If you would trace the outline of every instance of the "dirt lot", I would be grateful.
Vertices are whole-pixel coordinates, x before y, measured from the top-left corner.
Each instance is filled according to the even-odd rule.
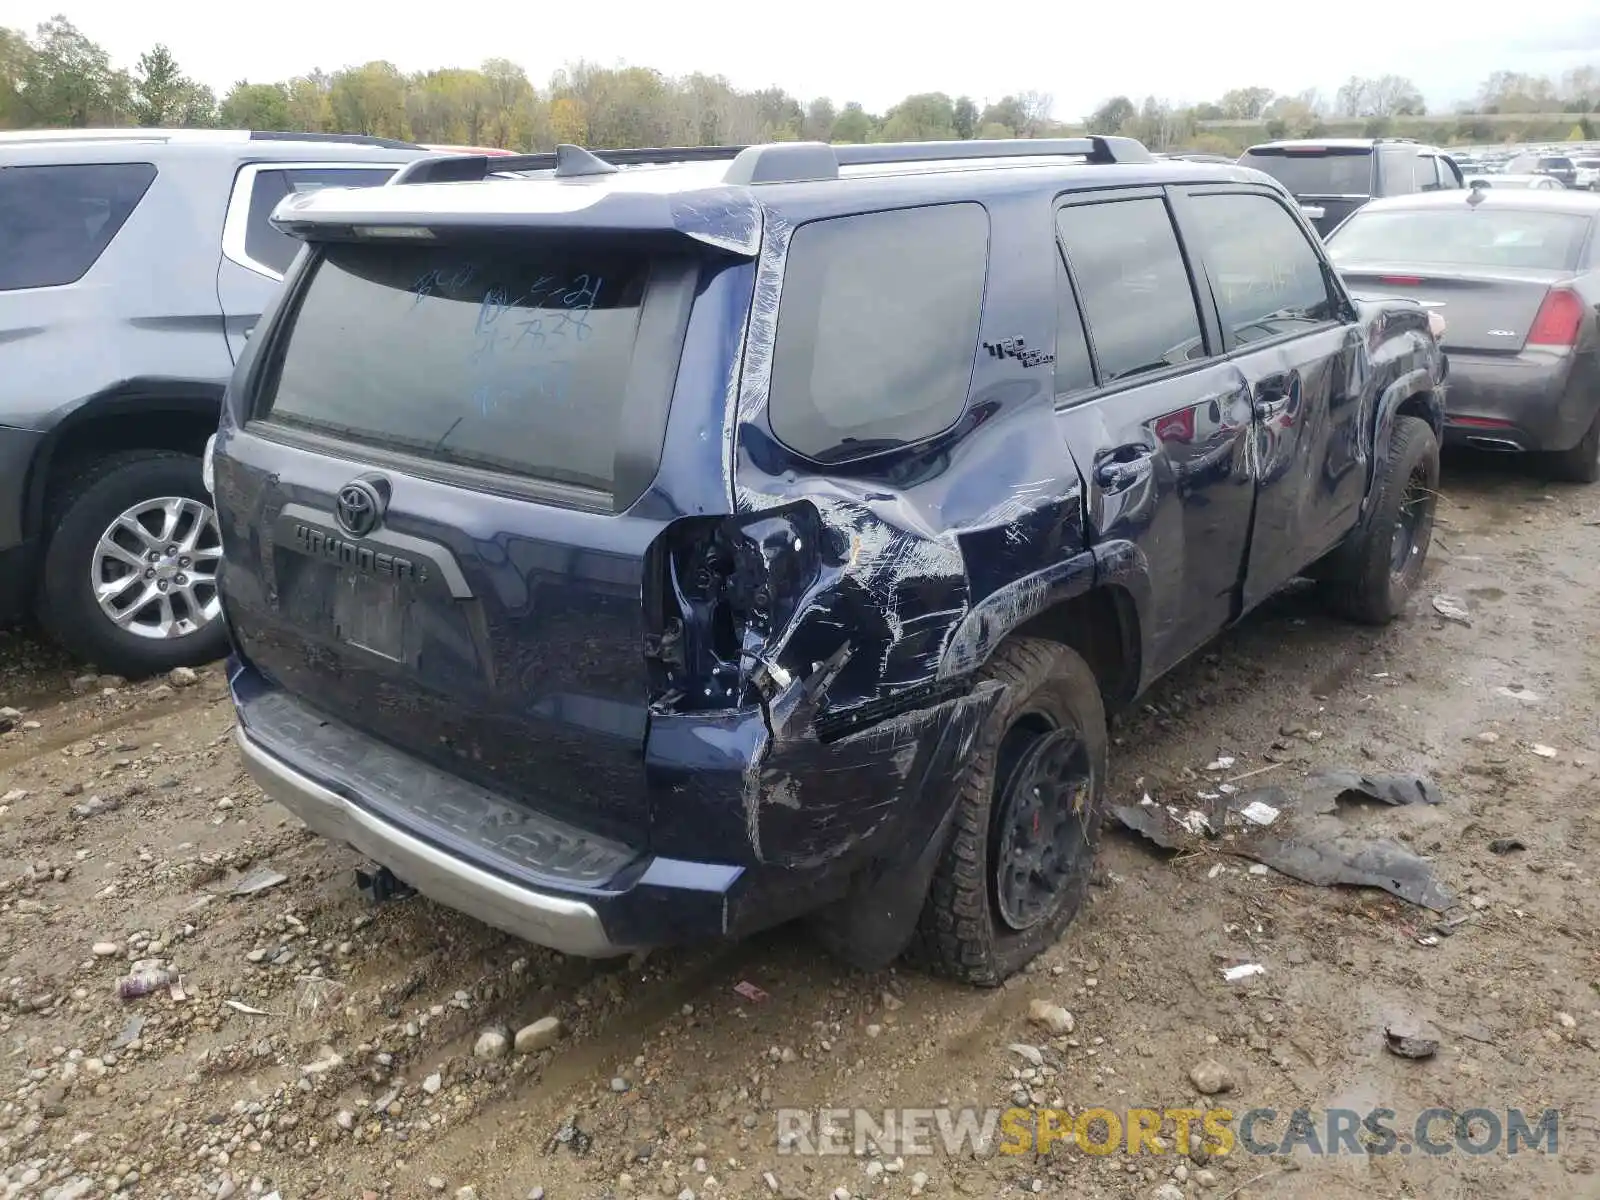
[[[230,711],[216,667],[178,685],[93,678],[20,633],[0,641],[0,749],[0,1185],[5,1195],[67,1200],[119,1191],[155,1197],[457,1195],[494,1200],[620,1196],[1036,1195],[1098,1198],[1599,1195],[1600,891],[1596,891],[1600,489],[1564,489],[1476,465],[1448,470],[1428,590],[1465,599],[1472,625],[1440,620],[1425,597],[1392,630],[1356,630],[1324,616],[1311,595],[1283,596],[1167,681],[1113,732],[1117,799],[1190,797],[1219,754],[1288,788],[1315,767],[1427,772],[1445,794],[1443,805],[1348,809],[1351,825],[1387,830],[1433,860],[1468,919],[1442,937],[1428,933],[1439,917],[1380,891],[1306,887],[1212,848],[1171,858],[1126,831],[1109,832],[1091,904],[1060,944],[1007,989],[972,992],[901,970],[870,977],[841,970],[799,933],[606,965],[563,960],[416,899],[373,907],[353,887],[354,856],[313,839],[245,781],[229,740]],[[1209,1058],[1233,1077],[1224,1107],[1394,1109],[1402,1136],[1428,1107],[1560,1109],[1559,1153],[1409,1154],[1282,1157],[1124,1154],[797,1157],[778,1146],[777,1109],[954,1105],[1184,1108],[1202,1103],[1190,1071]],[[1384,1024],[1404,1018],[1441,1043],[1433,1058],[1409,1062],[1384,1050]],[[181,972],[181,989],[119,999],[115,983],[146,961]],[[551,1015],[565,1026],[553,1048],[501,1055],[498,1037]],[[1033,998],[1070,1009],[1074,1031],[1056,1036],[1028,1019]],[[1262,976],[1228,984],[1218,965],[1260,962]],[[232,893],[265,868],[285,878],[247,896]],[[1497,838],[1518,838],[1526,849],[1491,853]],[[733,990],[744,980],[766,993],[754,1001]]]

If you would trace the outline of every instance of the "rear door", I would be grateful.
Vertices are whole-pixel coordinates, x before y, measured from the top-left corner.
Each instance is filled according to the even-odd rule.
[[[246,164],[237,173],[224,223],[222,255],[217,278],[218,297],[225,319],[230,354],[236,363],[249,333],[290,266],[301,243],[273,227],[269,219],[277,204],[287,195],[329,187],[365,187],[385,184],[399,165],[267,162]]]
[[[1280,198],[1264,189],[1225,186],[1185,188],[1177,204],[1182,228],[1204,263],[1221,330],[1222,350],[1247,378],[1255,421],[1254,456],[1257,490],[1242,606],[1252,608],[1319,557],[1349,525],[1364,493],[1365,477],[1358,452],[1362,342],[1358,327],[1346,318],[1344,300],[1310,237]]]
[[[217,458],[217,492],[224,523],[223,594],[241,651],[256,670],[331,716],[499,793],[638,845],[647,837],[642,757],[648,719],[643,600],[646,551],[674,513],[638,502],[656,471],[701,263],[686,252],[577,242],[573,236],[521,230],[514,241],[330,243],[294,273],[283,314],[252,350],[240,429],[225,427]],[[717,495],[721,441],[701,424],[694,445],[706,447],[705,462],[686,466]],[[708,306],[726,302],[725,271],[702,292]],[[714,382],[696,375],[692,387],[721,401]]]
[[[1203,320],[1185,250],[1161,188],[1125,192],[1071,195],[1057,210],[1057,236],[1064,263],[1058,343],[1058,417],[1064,437],[1084,474],[1091,536],[1098,542],[1125,540],[1142,552],[1151,580],[1150,611],[1145,614],[1144,680],[1148,681],[1194,650],[1230,620],[1248,539],[1254,491],[1250,455],[1251,405],[1241,372],[1220,356],[1216,322]],[[1087,356],[1072,351],[1086,344]]]

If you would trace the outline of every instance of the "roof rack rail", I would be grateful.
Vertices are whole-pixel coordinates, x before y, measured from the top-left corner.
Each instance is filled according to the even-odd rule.
[[[554,170],[562,178],[599,173],[590,162],[588,171],[577,169],[577,164],[592,159],[614,167],[685,162],[732,160],[746,147],[732,146],[668,147],[588,150],[582,147],[562,145],[557,151],[517,155],[440,154],[410,163],[392,178],[391,184],[480,181],[494,174],[544,170]]]
[[[314,143],[335,143],[370,146],[389,149],[421,150],[425,148],[419,144],[398,139],[370,135],[354,134],[289,131],[250,131],[250,140],[259,141],[307,142]]]
[[[778,143],[744,149],[731,167],[726,182],[750,184],[837,179],[840,167],[1005,158],[1062,157],[1082,158],[1093,165],[1155,162],[1148,150],[1134,138],[1095,136],[1073,138],[943,141],[833,145],[822,143]]]
[[[1097,135],[1077,138],[918,142],[835,145],[818,142],[791,142],[760,145],[594,150],[563,144],[554,152],[506,156],[470,155],[437,155],[407,164],[390,180],[391,185],[422,183],[480,181],[496,174],[551,170],[558,179],[610,173],[605,167],[727,160],[731,164],[723,182],[748,185],[838,179],[841,167],[1003,158],[1072,157],[1097,165],[1155,162],[1154,156],[1133,138]]]

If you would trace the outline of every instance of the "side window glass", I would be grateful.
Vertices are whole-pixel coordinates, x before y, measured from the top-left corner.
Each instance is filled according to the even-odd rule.
[[[1198,240],[1204,251],[1222,325],[1237,343],[1246,344],[1314,327],[1332,319],[1335,310],[1320,256],[1293,217],[1275,200],[1260,194],[1236,193],[1194,196],[1189,203]]]
[[[1440,183],[1440,178],[1437,158],[1432,155],[1418,155],[1416,162],[1416,179],[1418,191],[1431,191],[1438,190]]]
[[[326,187],[361,187],[382,185],[393,174],[393,168],[290,168],[261,170],[256,174],[250,195],[244,252],[251,260],[281,275],[287,271],[301,245],[298,240],[283,233],[270,223],[270,217],[278,204],[289,194],[313,191]]]
[[[1064,265],[1058,262],[1057,277],[1058,325],[1055,364],[1055,391],[1058,400],[1094,387],[1095,381],[1081,308]]]
[[[90,270],[140,202],[157,174],[155,166],[145,163],[0,167],[0,291],[62,286],[76,282]]]
[[[1081,297],[1084,316],[1093,340],[1103,383],[1184,363],[1204,352],[1203,337],[1190,279],[1165,202],[1157,197],[1069,206],[1058,211],[1057,229]]]
[[[1419,168],[1414,152],[1408,147],[1386,147],[1379,153],[1383,177],[1383,195],[1411,194],[1419,190],[1418,179]]]
[[[769,398],[769,418],[774,434],[792,450],[822,463],[847,461],[931,437],[954,425],[966,408],[976,356],[989,257],[989,217],[981,204],[962,202],[817,220],[801,225],[790,240],[776,324]]]

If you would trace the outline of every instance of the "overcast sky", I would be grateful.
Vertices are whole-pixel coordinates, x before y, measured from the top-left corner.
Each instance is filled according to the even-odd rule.
[[[188,73],[222,93],[238,79],[271,82],[317,67],[328,70],[384,58],[406,71],[476,64],[490,55],[512,58],[542,87],[556,68],[577,58],[654,67],[672,76],[697,70],[724,75],[742,89],[779,85],[805,100],[820,94],[880,111],[911,92],[940,90],[990,101],[1010,92],[1037,88],[1054,96],[1056,117],[1075,120],[1114,93],[1192,102],[1215,97],[1230,87],[1257,84],[1285,93],[1318,86],[1328,97],[1348,75],[1404,74],[1414,80],[1437,109],[1472,96],[1483,77],[1498,69],[1552,74],[1585,63],[1600,67],[1600,0],[1544,0],[1527,6],[1474,0],[1434,3],[1357,0],[1310,5],[1289,0],[1164,0],[1152,5],[1016,0],[996,7],[859,0],[669,4],[645,0],[539,0],[519,5],[428,4],[423,0],[320,0],[310,8],[230,5],[213,0],[7,0],[0,23],[29,30],[59,10],[127,68],[152,42],[165,41]]]

